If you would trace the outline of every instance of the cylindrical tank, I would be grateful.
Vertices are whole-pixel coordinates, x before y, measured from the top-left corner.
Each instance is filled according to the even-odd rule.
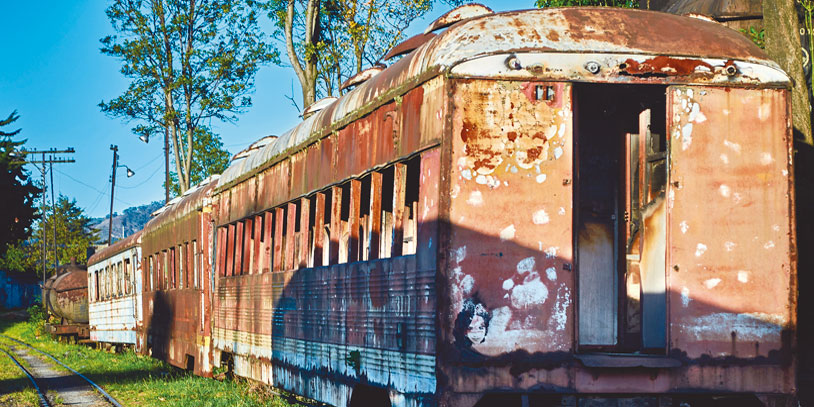
[[[87,267],[73,263],[58,268],[58,273],[47,280],[43,289],[43,300],[49,312],[65,319],[67,323],[88,324],[88,311]]]

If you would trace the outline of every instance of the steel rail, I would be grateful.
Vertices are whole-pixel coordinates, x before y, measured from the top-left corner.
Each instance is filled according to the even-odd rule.
[[[90,384],[101,395],[115,407],[124,407],[116,399],[95,383],[77,371],[64,364],[53,356],[30,345],[17,339],[1,334],[0,336],[16,342],[44,355],[51,359],[61,366],[80,377]]]
[[[39,399],[41,407],[51,407],[51,405],[42,389],[38,385],[32,374],[14,357],[11,353],[4,349],[0,349],[4,353],[23,371],[33,385],[38,394]]]

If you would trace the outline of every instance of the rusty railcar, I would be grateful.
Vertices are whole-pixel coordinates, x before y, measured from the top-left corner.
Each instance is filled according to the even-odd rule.
[[[795,393],[793,352],[796,302],[788,77],[743,35],[715,23],[661,13],[603,8],[545,9],[494,14],[472,5],[440,18],[428,31],[446,29],[436,35],[428,33],[399,48],[405,56],[274,141],[232,162],[213,191],[215,262],[212,344],[214,365],[229,365],[237,375],[259,380],[334,405],[460,406],[485,405],[590,405],[636,399],[649,406],[726,400],[737,403],[783,401]]]
[[[118,346],[131,346],[138,350],[142,348],[143,342],[138,340],[138,333],[143,327],[142,300],[141,238],[143,232],[139,231],[101,250],[90,257],[88,261],[87,284],[89,296],[90,341]]]
[[[144,322],[143,339],[146,352],[173,365],[190,370],[199,375],[211,376],[210,331],[211,283],[210,266],[212,223],[211,225],[209,196],[217,181],[217,176],[212,176],[161,208],[144,228],[142,240],[142,256],[144,287],[143,292],[143,308]]]

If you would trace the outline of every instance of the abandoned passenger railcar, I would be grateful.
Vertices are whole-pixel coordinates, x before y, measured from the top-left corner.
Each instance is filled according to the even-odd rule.
[[[141,232],[140,231],[103,249],[89,258],[87,275],[88,285],[90,340],[99,343],[104,343],[120,346],[130,346],[140,350],[144,342],[138,340],[138,332],[143,327],[142,308]]]
[[[214,192],[215,249],[213,363],[232,367],[235,373],[338,406],[365,400],[401,406],[469,406],[497,402],[525,405],[638,398],[677,403],[707,397],[773,401],[795,393],[793,352],[796,305],[788,77],[743,35],[715,23],[661,13],[601,8],[546,9],[493,14],[483,7],[469,6],[431,25],[441,33],[416,38],[399,50],[408,54],[272,142],[251,151],[227,168]]]
[[[143,302],[144,328],[142,332],[146,352],[173,365],[190,370],[199,375],[211,376],[210,330],[211,284],[210,268],[211,260],[212,235],[210,194],[217,182],[217,176],[212,176],[161,208],[144,228],[143,241],[144,298]]]

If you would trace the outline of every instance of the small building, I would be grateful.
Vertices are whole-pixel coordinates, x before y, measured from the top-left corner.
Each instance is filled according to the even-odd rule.
[[[26,308],[31,306],[36,303],[40,302],[41,294],[38,282],[36,278],[28,275],[21,275],[17,273],[10,273],[6,271],[0,270],[0,309],[5,309]]]

